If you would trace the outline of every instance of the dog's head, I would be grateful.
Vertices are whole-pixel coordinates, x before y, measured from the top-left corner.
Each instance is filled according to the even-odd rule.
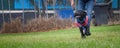
[[[77,10],[74,14],[74,17],[81,19],[84,19],[82,18],[86,17],[86,12],[81,10]]]
[[[83,23],[85,20],[87,12],[86,14],[86,12],[81,10],[77,10],[74,14],[74,16],[77,20],[78,23]]]

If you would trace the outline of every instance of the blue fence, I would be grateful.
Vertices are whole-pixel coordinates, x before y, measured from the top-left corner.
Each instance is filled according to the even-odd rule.
[[[9,3],[10,5],[10,9],[14,10],[19,9],[20,9],[20,10],[24,8],[25,9],[34,9],[34,7],[30,2],[30,0],[10,0],[10,3],[9,0],[0,0],[0,10],[2,10],[2,6],[4,10],[8,10],[9,8]],[[47,9],[71,9],[70,3],[69,0],[52,0],[54,1],[54,5],[53,2],[48,2],[46,1],[48,0],[43,0],[44,2],[47,2],[47,6],[46,5]],[[118,9],[119,7],[119,5],[120,1],[118,0],[113,0],[112,3],[112,8],[114,9]],[[42,0],[38,0],[34,0],[36,5],[38,5],[38,6],[41,10],[42,8]],[[97,0],[97,3],[102,3],[106,0]],[[2,5],[3,2],[3,7]]]
[[[31,0],[35,2],[33,2],[33,4],[31,3],[30,0],[0,0],[0,28],[2,24],[5,20],[7,22],[8,20],[8,22],[12,19],[10,18],[15,18],[19,16],[21,16],[22,20],[23,18],[23,23],[27,20],[29,20],[33,18],[35,18],[41,14],[37,15],[37,10],[36,12],[35,7],[36,6],[32,5],[35,4],[37,5],[39,9],[43,9],[43,3],[42,5],[43,1],[47,10],[52,10],[52,12],[54,8],[54,12],[55,10],[57,14],[58,12],[58,15],[62,18],[74,17],[73,16],[73,11],[70,4],[69,0],[52,0],[52,2],[47,1],[49,0]],[[120,5],[119,7],[120,0],[113,0],[112,3],[112,8],[115,9],[119,9]],[[16,10],[19,11],[17,10],[23,11],[18,13],[14,12],[11,12],[11,10]],[[106,0],[97,0],[97,3],[101,3],[105,1]],[[32,10],[32,12],[28,12],[23,10]],[[76,5],[77,7],[77,4]]]
[[[119,7],[120,0],[111,0],[112,2],[112,8],[115,9],[119,9],[120,5]],[[105,0],[97,0],[97,3],[104,3]]]

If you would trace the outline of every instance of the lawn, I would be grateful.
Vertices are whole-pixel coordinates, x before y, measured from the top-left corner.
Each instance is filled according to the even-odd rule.
[[[81,39],[79,31],[77,28],[67,29],[57,30],[46,32],[37,32],[27,33],[11,34],[0,34],[0,48],[120,48],[120,25],[116,25],[112,26],[105,26],[91,27],[91,33],[93,34],[85,39]]]

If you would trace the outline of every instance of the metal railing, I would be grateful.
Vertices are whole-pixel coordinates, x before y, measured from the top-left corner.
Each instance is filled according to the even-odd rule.
[[[58,9],[71,9],[70,3],[69,0],[0,0],[0,22],[1,24],[0,25],[4,22],[6,21],[6,18],[10,18],[8,19],[7,20],[9,20],[11,23],[12,18],[13,20],[13,15],[16,16],[21,16],[22,20],[23,25],[25,22],[24,20],[28,17],[37,18],[43,16],[45,16],[47,19],[49,16],[49,14],[54,14],[51,16],[55,16],[55,10]],[[77,3],[74,5],[77,6]],[[77,2],[77,0],[74,1]],[[17,14],[19,15],[16,15]],[[31,15],[28,15],[29,14]]]
[[[52,14],[52,16],[55,16],[55,10],[58,9],[62,9],[60,8],[65,9],[71,8],[70,5],[69,1],[68,3],[69,0],[0,0],[0,29],[2,25],[4,22],[10,22],[17,17],[14,16],[22,17],[21,18],[23,26],[24,25],[26,21],[24,20],[27,20],[29,18],[36,18],[40,17],[45,16],[46,20],[50,15],[48,14]]]

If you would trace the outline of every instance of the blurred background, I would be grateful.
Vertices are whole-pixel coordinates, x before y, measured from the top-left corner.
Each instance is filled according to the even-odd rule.
[[[28,21],[33,19],[45,17],[45,19],[48,19],[50,17],[55,16],[53,17],[58,16],[60,18],[73,18],[74,11],[76,10],[78,3],[77,5],[77,0],[75,0],[76,3],[75,4],[76,8],[74,9],[73,10],[70,4],[70,1],[68,0],[0,0],[0,30],[2,27],[4,22],[8,22],[8,23],[12,21],[14,19],[20,17],[22,22],[22,24],[24,24]],[[120,20],[120,0],[97,0],[96,3],[96,4],[93,11],[93,22],[92,20],[93,25],[98,26],[98,25],[107,24],[119,24]]]

